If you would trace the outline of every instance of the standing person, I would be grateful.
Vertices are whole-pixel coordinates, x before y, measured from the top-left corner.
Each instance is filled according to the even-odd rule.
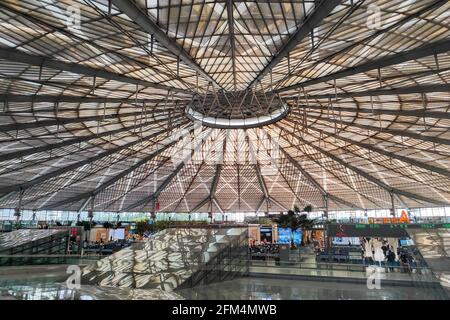
[[[390,250],[388,250],[386,254],[388,267],[389,272],[393,272],[394,270],[395,260],[396,256],[394,252]]]
[[[403,252],[401,252],[400,257],[400,263],[402,268],[402,272],[404,273],[408,271],[408,262],[407,255]]]
[[[381,267],[381,262],[385,260],[385,257],[382,249],[380,248],[382,247],[377,247],[375,250],[373,257],[374,257],[376,262],[378,262],[379,267]]]
[[[382,247],[381,247],[383,251],[383,253],[385,256],[386,257],[387,257],[387,253],[389,249],[387,244],[385,243],[383,243]]]

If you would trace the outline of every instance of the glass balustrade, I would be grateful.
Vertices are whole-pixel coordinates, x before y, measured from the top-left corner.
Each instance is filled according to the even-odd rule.
[[[170,228],[157,233],[152,236],[144,242],[135,244],[101,260],[87,267],[83,271],[82,283],[125,288],[157,288],[170,291],[184,284],[191,285],[220,279],[224,276],[212,276],[216,271],[234,273],[242,270],[228,269],[225,265],[247,250],[247,228],[239,228],[207,229],[197,228]]]

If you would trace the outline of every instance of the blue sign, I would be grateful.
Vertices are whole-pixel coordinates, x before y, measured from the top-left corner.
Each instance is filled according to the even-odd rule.
[[[291,228],[278,228],[278,243],[285,243],[287,244],[291,242]],[[299,245],[300,245],[302,236],[302,233],[300,229],[297,229],[294,233],[294,244]]]

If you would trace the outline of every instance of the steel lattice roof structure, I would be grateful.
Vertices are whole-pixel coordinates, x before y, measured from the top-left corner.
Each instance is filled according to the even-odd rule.
[[[424,0],[272,0],[244,1],[222,0],[1,0],[0,8],[0,207],[44,210],[153,211],[156,205],[166,212],[275,212],[308,205],[320,210],[445,206],[450,204],[450,1]],[[201,125],[193,126],[196,113],[201,115]],[[230,128],[228,120],[243,126]],[[208,116],[215,125],[207,125]],[[287,113],[276,111],[283,106]]]

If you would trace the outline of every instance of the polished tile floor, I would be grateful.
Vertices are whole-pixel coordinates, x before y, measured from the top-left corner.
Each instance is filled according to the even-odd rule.
[[[0,283],[0,300],[183,300],[184,298],[173,292],[168,292],[157,289],[137,289],[110,287],[104,287],[89,285],[83,285],[78,289],[69,289],[63,281],[59,282],[53,282],[48,277],[45,281],[33,279],[29,281],[23,281],[15,282],[11,281]]]
[[[296,300],[411,300],[420,299],[433,300],[448,299],[447,295],[441,290],[434,288],[421,288],[401,286],[390,286],[381,284],[381,289],[368,290],[365,284],[325,281],[314,281],[291,279],[283,279],[267,277],[245,277],[223,282],[181,290],[177,290],[173,293],[158,292],[149,290],[138,290],[114,288],[105,288],[83,285],[81,290],[69,290],[64,283],[67,276],[56,270],[49,272],[45,276],[26,274],[4,275],[0,276],[0,300],[6,299],[43,300],[67,300],[80,299],[84,300],[121,299],[182,299],[205,300],[209,299],[230,300],[275,300],[279,299]]]
[[[389,286],[381,284],[381,289],[377,289],[369,290],[365,284],[335,282],[331,281],[311,281],[288,279],[246,277],[196,288],[180,290],[176,292],[187,299],[213,299],[228,300],[235,299],[239,300],[243,299],[247,300],[326,300],[412,300],[416,299],[425,300],[433,300],[448,299],[445,293],[441,290],[433,288],[419,288],[399,286]]]

